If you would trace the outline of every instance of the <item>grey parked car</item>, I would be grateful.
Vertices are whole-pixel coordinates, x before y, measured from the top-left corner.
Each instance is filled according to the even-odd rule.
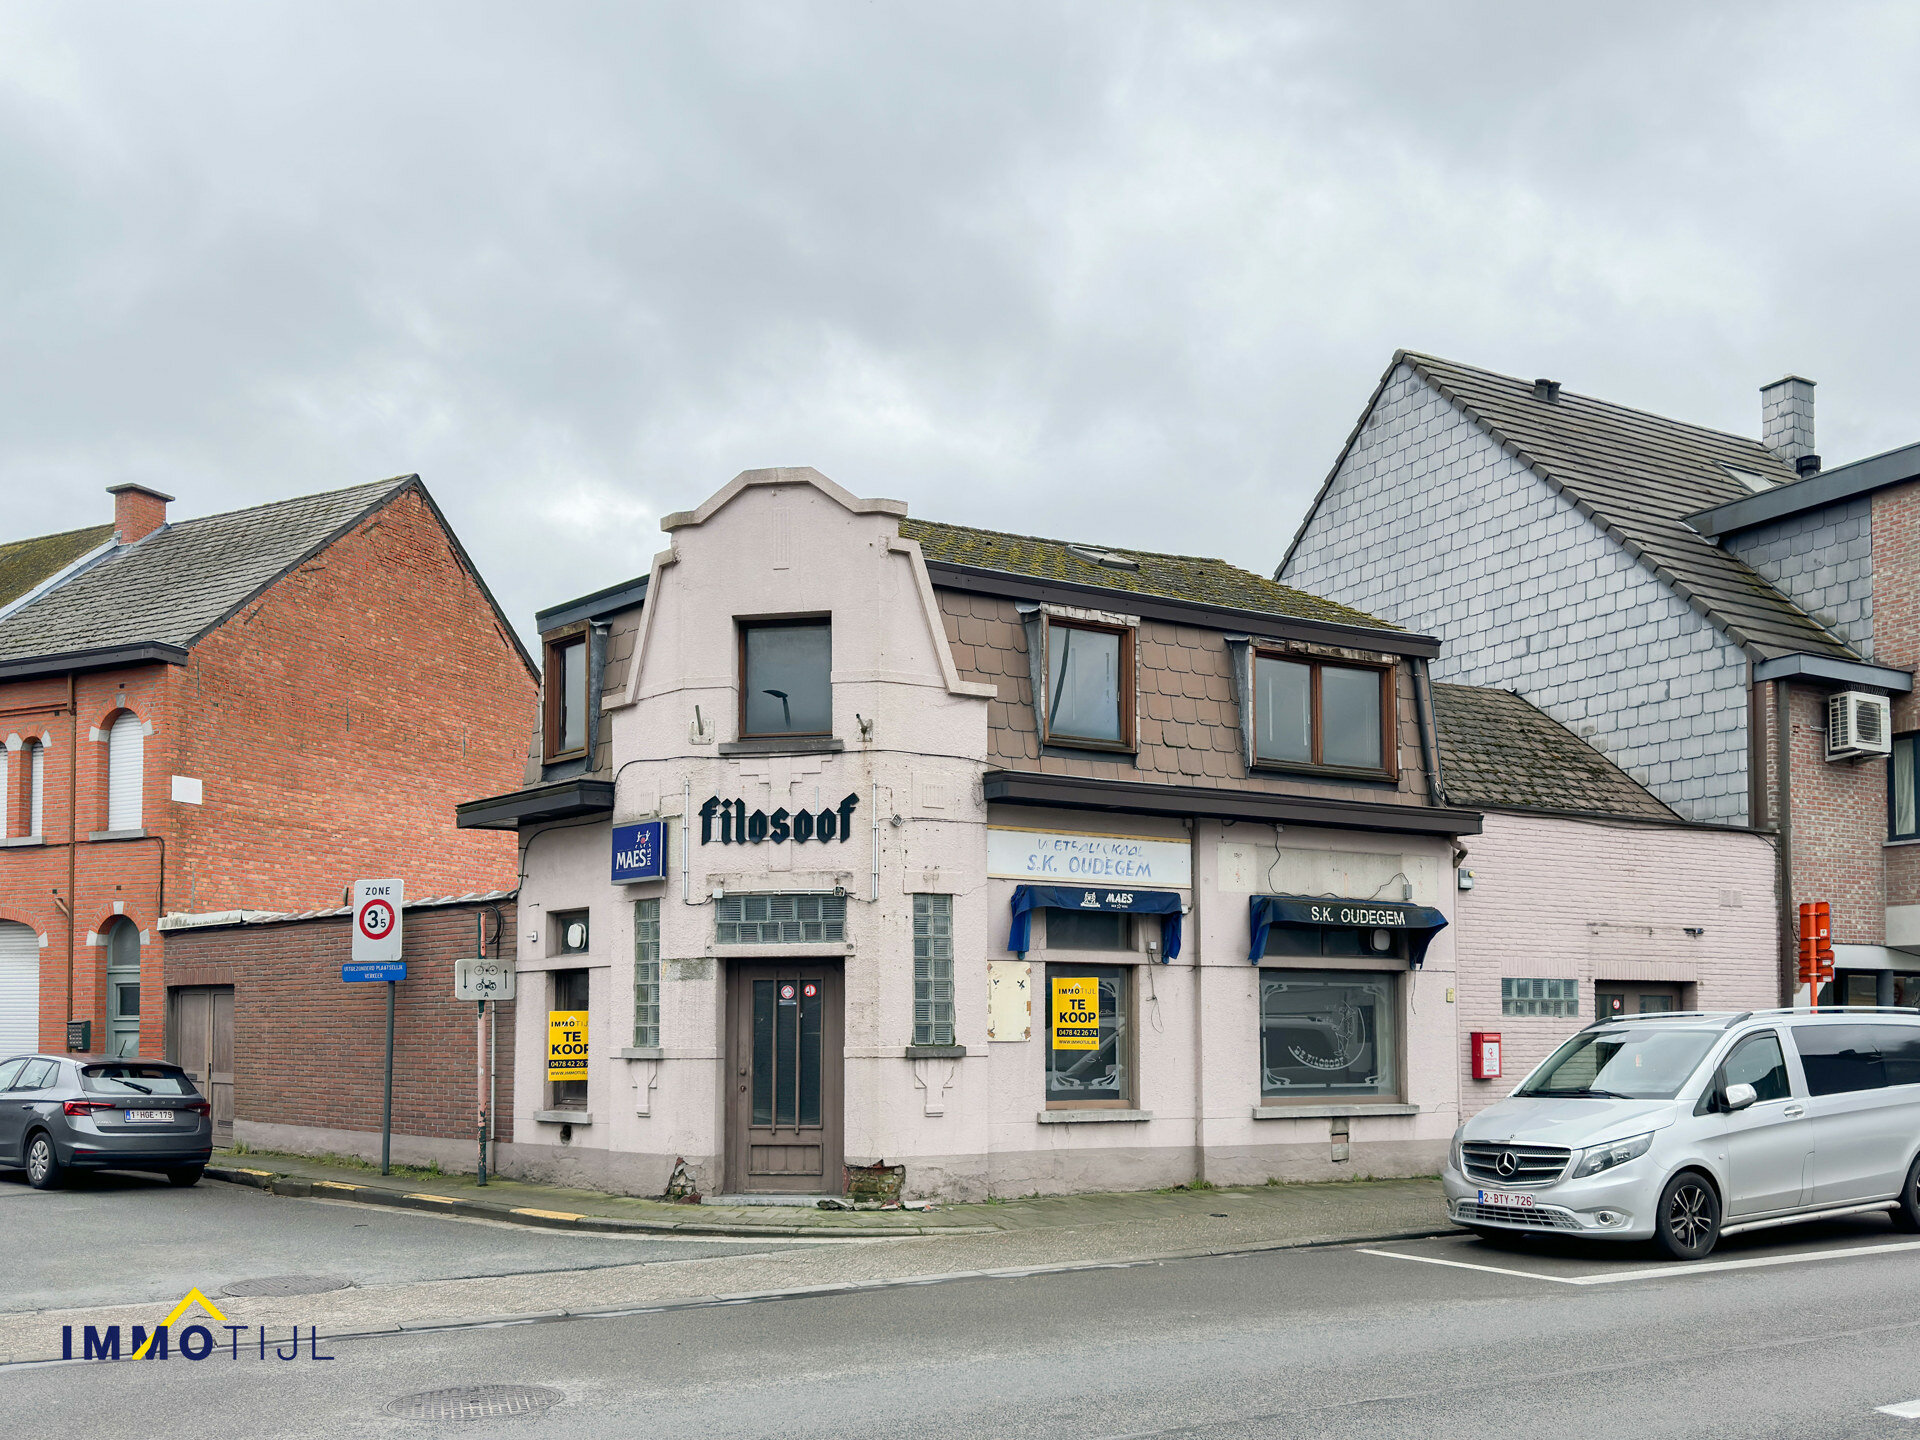
[[[180,1066],[135,1058],[30,1055],[0,1060],[0,1165],[25,1167],[30,1185],[43,1190],[59,1185],[67,1169],[125,1169],[162,1172],[174,1185],[189,1186],[199,1181],[212,1149],[211,1107]]]

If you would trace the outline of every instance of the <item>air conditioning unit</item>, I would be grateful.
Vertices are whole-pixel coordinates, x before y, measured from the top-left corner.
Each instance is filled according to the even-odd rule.
[[[1847,760],[1889,753],[1891,748],[1891,727],[1890,704],[1886,697],[1865,692],[1847,691],[1829,696],[1826,758],[1830,761]]]

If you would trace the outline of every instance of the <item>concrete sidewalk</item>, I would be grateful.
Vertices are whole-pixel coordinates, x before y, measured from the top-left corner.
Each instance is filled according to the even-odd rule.
[[[239,1156],[216,1155],[207,1177],[290,1195],[341,1199],[557,1229],[695,1235],[876,1238],[1139,1226],[1233,1244],[1311,1243],[1445,1230],[1438,1180],[1424,1179],[1067,1195],[943,1205],[923,1210],[830,1211],[804,1206],[685,1205],[515,1180],[492,1179],[481,1188],[472,1175],[394,1174],[311,1157],[250,1152]]]

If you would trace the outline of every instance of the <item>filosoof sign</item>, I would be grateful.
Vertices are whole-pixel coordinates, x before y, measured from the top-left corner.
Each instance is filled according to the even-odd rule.
[[[583,1010],[549,1011],[549,1039],[547,1077],[550,1081],[583,1080],[587,1078],[588,1039],[588,1016]]]
[[[1053,1021],[1052,1047],[1057,1050],[1097,1050],[1099,1046],[1100,1014],[1099,982],[1096,977],[1056,977],[1052,981]]]
[[[355,880],[354,891],[351,959],[356,964],[397,962],[401,959],[404,901],[404,880],[396,879]]]

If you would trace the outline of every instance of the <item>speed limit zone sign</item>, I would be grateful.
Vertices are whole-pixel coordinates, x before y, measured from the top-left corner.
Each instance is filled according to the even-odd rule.
[[[361,880],[355,882],[352,942],[352,959],[355,964],[396,962],[401,958],[404,885],[401,879]]]

